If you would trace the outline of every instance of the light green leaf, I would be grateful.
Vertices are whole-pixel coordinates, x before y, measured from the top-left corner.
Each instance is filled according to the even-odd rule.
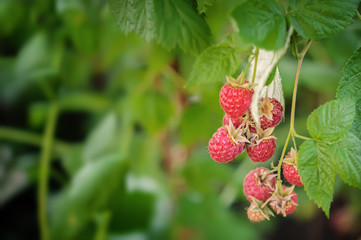
[[[232,16],[236,21],[238,25],[240,35],[246,40],[253,43],[260,48],[271,49],[279,49],[285,45],[286,37],[286,22],[284,9],[281,3],[271,0],[266,1],[258,0],[252,0],[254,1],[249,1],[239,6],[232,12]]]
[[[55,202],[52,206],[53,208],[51,222],[51,239],[79,239],[78,235],[87,225],[90,221],[92,216],[99,210],[105,207],[110,201],[111,196],[122,184],[122,180],[124,177],[124,171],[125,161],[124,157],[118,154],[113,155],[109,155],[96,161],[86,163],[73,177],[69,187],[58,196]]]
[[[340,81],[340,85],[337,90],[337,98],[339,98],[355,96],[361,91],[361,47],[356,50],[352,56],[345,65],[342,72],[342,76]]]
[[[232,75],[236,71],[239,66],[241,62],[240,56],[239,56],[234,48],[227,44],[220,44],[222,45],[213,46],[206,49],[197,59],[194,65],[187,85],[192,85],[198,83],[206,83],[219,81],[223,79],[227,75]]]
[[[169,98],[163,94],[149,91],[140,96],[137,96],[133,104],[137,121],[150,133],[155,133],[166,127],[172,117],[175,110],[175,107],[170,98]]]
[[[353,22],[352,18],[355,14],[360,1],[361,0],[349,0],[345,1],[335,0],[330,0],[326,1],[322,0],[307,0],[303,1],[297,0],[290,0],[289,3],[289,11],[288,11],[290,22],[298,33],[305,38],[308,38],[314,40],[318,40],[335,35],[340,32]]]
[[[355,117],[355,98],[342,98],[344,99],[333,100],[324,104],[311,113],[307,121],[307,127],[309,132],[313,139],[318,140],[325,142],[331,143],[342,137],[351,127]]]
[[[126,34],[134,32],[146,40],[155,39],[168,48],[173,48],[178,46],[185,51],[198,54],[205,48],[209,46],[211,39],[210,31],[205,19],[198,15],[193,5],[193,1],[189,0],[109,0],[109,5],[121,28]]]
[[[333,192],[335,181],[336,175],[336,171],[334,165],[331,160],[329,154],[328,149],[328,145],[325,143],[317,143],[313,140],[308,140],[301,145],[298,155],[298,167],[300,175],[306,191],[310,199],[313,199],[316,203],[325,213],[328,218],[329,214],[330,205],[332,201],[333,197]]]
[[[329,147],[330,154],[335,164],[336,169],[343,181],[351,185],[356,187],[361,188],[361,140],[356,137],[352,132],[347,132],[344,137],[336,142],[336,143]]]
[[[84,161],[93,161],[106,154],[110,152],[114,147],[117,143],[116,139],[117,133],[117,119],[115,113],[111,113],[106,116],[96,128],[92,131],[90,135],[87,139],[85,144],[84,149],[83,157]]]

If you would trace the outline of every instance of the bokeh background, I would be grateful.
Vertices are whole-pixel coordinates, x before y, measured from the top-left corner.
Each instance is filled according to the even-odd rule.
[[[329,220],[298,186],[299,205],[294,214],[286,218],[278,216],[269,221],[253,224],[248,221],[245,208],[249,205],[242,191],[243,178],[251,169],[261,166],[250,161],[245,152],[229,164],[218,164],[210,158],[207,148],[208,140],[221,124],[223,113],[218,101],[219,91],[223,83],[184,87],[196,57],[176,49],[169,50],[154,42],[146,42],[132,34],[125,36],[117,26],[106,1],[98,0],[28,0],[0,0],[0,240],[40,239],[38,218],[39,206],[46,207],[50,239],[99,239],[122,240],[171,239],[361,239],[361,191],[344,185],[338,178]],[[314,108],[334,98],[343,65],[356,49],[361,46],[361,21],[356,20],[345,31],[328,40],[313,43],[302,66],[296,112],[296,130],[307,137],[306,120]],[[277,150],[272,160],[263,165],[268,166],[279,158],[287,132],[293,83],[297,62],[289,52],[279,64],[286,102],[286,120],[276,128]],[[215,26],[212,32],[219,41],[227,30],[222,14],[222,4],[218,3],[209,11],[208,20]],[[39,183],[49,182],[46,204],[38,202]],[[46,159],[47,151],[51,154],[48,180],[42,175],[40,160]],[[55,132],[45,137],[46,128]]]

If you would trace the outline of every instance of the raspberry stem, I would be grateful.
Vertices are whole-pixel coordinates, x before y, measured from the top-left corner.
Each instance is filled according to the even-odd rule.
[[[51,150],[53,146],[54,138],[53,140],[59,109],[57,103],[51,103],[50,107],[43,137],[42,142],[42,149],[40,159],[39,173],[38,192],[38,212],[39,222],[41,237],[44,240],[49,239],[47,209],[48,182],[51,156],[52,152]]]
[[[313,41],[309,40],[304,48],[299,55],[299,57],[297,69],[294,84],[291,112],[290,127],[289,131],[279,162],[276,168],[277,170],[277,178],[280,182],[281,180],[281,168],[282,164],[286,151],[290,139],[292,136],[293,143],[295,148],[297,149],[295,140],[295,136],[301,136],[297,134],[294,128],[295,110],[296,104],[297,88],[298,86],[299,76],[303,60],[312,42]]]
[[[358,10],[356,10],[356,14],[359,20],[361,21],[361,15]]]
[[[307,141],[308,140],[312,139],[298,134],[295,132],[294,133],[294,137],[302,139]]]
[[[254,70],[252,79],[252,83],[254,83],[256,74],[258,59],[259,52],[259,48],[257,47],[255,51],[255,62],[254,67],[253,71]]]
[[[33,146],[39,147],[42,143],[42,136],[26,131],[14,128],[1,126],[0,129],[0,140],[4,140],[16,142],[23,143]],[[62,141],[56,140],[54,140],[53,145],[53,151],[57,154],[62,154],[67,151],[70,146],[66,143]]]

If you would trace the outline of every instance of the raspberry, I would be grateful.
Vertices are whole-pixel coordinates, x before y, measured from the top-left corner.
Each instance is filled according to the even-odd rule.
[[[247,153],[250,158],[253,162],[264,162],[271,158],[272,156],[275,152],[276,147],[276,143],[275,139],[273,135],[271,135],[267,138],[264,138],[261,140],[256,141],[256,143],[251,144],[247,146]]]
[[[252,199],[250,207],[247,210],[247,214],[250,221],[254,222],[258,222],[262,221],[266,219],[269,220],[270,216],[274,216],[273,212],[266,206],[263,206],[264,202],[258,200],[253,197],[251,197]]]
[[[212,137],[209,141],[208,148],[212,159],[218,162],[228,162],[232,160],[238,156],[244,149],[244,144],[242,143],[235,143],[230,136],[229,132],[223,127],[222,127],[218,129],[216,133],[214,133]]]
[[[231,119],[232,122],[234,127],[237,128],[241,125],[242,121],[241,122],[241,118],[230,118],[226,113],[223,118],[223,126],[225,126],[229,125],[229,120]]]
[[[285,216],[293,213],[297,206],[298,199],[296,193],[293,191],[294,187],[286,188],[288,187],[283,186],[283,190],[282,192],[278,192],[271,197],[270,204],[271,208],[278,214],[282,214],[285,218]]]
[[[260,167],[248,173],[244,180],[243,187],[244,193],[248,200],[252,201],[252,197],[260,201],[265,201],[271,196],[274,191],[276,179],[275,181],[275,174],[271,174],[267,171],[271,171],[269,169],[261,167]]]
[[[220,92],[220,104],[222,108],[226,113],[229,117],[234,118],[242,117],[247,110],[250,106],[252,101],[252,97],[254,92],[254,90],[248,87],[247,84],[242,85],[238,86],[234,85],[234,86],[227,82],[222,88]]]
[[[260,122],[262,129],[266,129],[277,125],[281,122],[283,114],[283,107],[280,102],[276,99],[275,98],[271,98],[265,97],[267,98],[261,98],[259,103],[260,107],[259,109],[260,113]]]
[[[297,155],[294,149],[292,147],[291,150],[286,156],[283,161],[282,165],[283,169],[283,174],[286,180],[291,184],[298,186],[303,186],[297,167]]]
[[[253,222],[259,222],[265,220],[266,218],[262,212],[261,210],[251,210],[251,208],[248,208],[247,213],[249,220]]]

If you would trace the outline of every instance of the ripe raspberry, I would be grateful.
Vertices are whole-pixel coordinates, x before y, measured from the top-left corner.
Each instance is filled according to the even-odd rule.
[[[248,173],[244,180],[243,185],[243,187],[244,193],[248,200],[252,201],[252,197],[260,201],[265,201],[271,196],[274,191],[276,179],[275,178],[275,174],[268,173],[269,169],[262,167],[260,167]]]
[[[218,129],[216,133],[214,133],[212,137],[209,141],[208,148],[212,159],[218,162],[228,162],[232,160],[238,156],[244,149],[244,143],[237,143],[232,140],[232,138],[226,128],[222,127]]]
[[[249,88],[247,83],[239,86],[233,85],[227,82],[222,88],[220,92],[220,104],[222,108],[226,113],[229,117],[234,118],[242,117],[247,110],[250,106],[252,101],[252,98],[254,91],[253,89]]]
[[[259,103],[260,107],[259,109],[260,113],[260,122],[262,129],[266,129],[272,127],[274,127],[280,123],[282,119],[283,113],[283,107],[281,104],[278,100],[274,98],[270,98],[266,97],[267,98],[261,98]]]
[[[272,196],[272,198],[270,201],[270,205],[273,210],[278,214],[282,214],[285,218],[285,216],[293,213],[297,206],[298,199],[296,194],[293,190],[295,186],[288,188],[284,186],[283,185],[283,190],[282,192],[278,192]]]
[[[297,155],[294,149],[292,147],[291,150],[286,156],[283,161],[282,165],[283,169],[283,174],[286,180],[291,184],[298,186],[303,186],[297,167]]]
[[[272,156],[275,152],[276,147],[276,143],[275,139],[273,135],[271,135],[267,138],[264,138],[254,142],[256,143],[251,144],[247,146],[247,153],[250,159],[254,162],[264,162],[271,158]]]
[[[223,126],[225,126],[229,125],[229,120],[231,119],[232,122],[234,127],[237,128],[241,125],[242,121],[241,118],[230,118],[226,113],[223,118]]]

